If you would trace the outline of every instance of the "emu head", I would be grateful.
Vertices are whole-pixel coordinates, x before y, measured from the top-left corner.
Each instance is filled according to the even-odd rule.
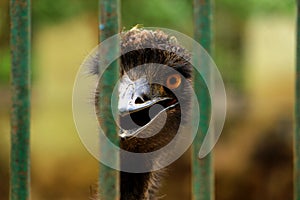
[[[190,63],[190,56],[188,52],[177,43],[176,38],[170,36],[161,31],[155,31],[139,29],[133,29],[129,31],[121,34],[121,64],[119,94],[119,102],[118,106],[120,121],[120,132],[119,134],[122,139],[123,148],[136,152],[148,152],[160,148],[171,140],[176,134],[181,122],[185,123],[188,119],[187,117],[190,109],[191,77],[191,73],[192,67]]]

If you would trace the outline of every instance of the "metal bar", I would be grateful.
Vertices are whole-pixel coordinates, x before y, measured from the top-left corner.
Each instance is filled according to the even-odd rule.
[[[296,55],[297,53],[296,68],[296,88],[295,111],[295,127],[294,146],[294,153],[295,157],[294,162],[294,200],[300,200],[300,0],[298,0],[297,3],[297,50]]]
[[[115,144],[119,144],[119,140],[116,127],[113,119],[110,100],[113,89],[116,83],[119,76],[119,65],[118,61],[113,62],[105,72],[99,84],[99,103],[100,111],[102,122],[102,128],[108,138]],[[119,18],[120,14],[120,0],[99,0],[99,23],[99,38],[100,42],[118,33],[119,33],[120,22]],[[120,198],[119,185],[120,179],[118,171],[110,168],[100,163],[99,172],[99,185],[100,199],[111,200],[116,200]],[[107,53],[109,55],[100,55],[103,56],[109,56],[115,54],[119,48],[119,44],[115,43],[115,48],[111,48]],[[100,142],[100,151],[105,154],[110,154],[106,150],[102,148],[101,141]],[[119,165],[119,158],[120,157],[116,156],[115,161]],[[106,155],[109,157],[110,155]]]
[[[195,87],[195,91],[199,100],[200,112],[200,119],[198,132],[196,137],[192,146],[192,198],[195,200],[214,200],[214,182],[213,161],[211,153],[204,158],[200,160],[198,157],[198,153],[208,128],[210,115],[210,98],[209,93],[204,82],[200,77],[195,75],[195,80],[194,81]],[[212,49],[212,0],[194,0],[193,4],[194,14],[194,38],[205,48],[208,53],[211,53]],[[207,68],[205,76],[211,76],[209,71]],[[200,67],[203,65],[206,59],[204,61],[200,61],[201,65]]]
[[[11,76],[12,98],[11,129],[11,145],[10,174],[10,200],[24,200],[29,199],[30,193],[30,140],[30,62],[31,36],[31,17],[30,0],[11,0],[10,3],[11,29],[11,39],[10,43],[11,47]]]

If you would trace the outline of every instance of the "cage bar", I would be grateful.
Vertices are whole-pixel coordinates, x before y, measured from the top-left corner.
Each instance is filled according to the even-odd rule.
[[[30,69],[31,31],[31,17],[30,0],[10,0],[10,10],[11,36],[10,40],[11,54],[11,84],[12,100],[11,123],[11,146],[10,169],[10,200],[27,200],[30,196],[30,119]]]
[[[206,88],[204,81],[198,76],[194,76],[194,86],[197,97],[199,99],[200,115],[199,129],[192,146],[192,200],[214,200],[214,181],[213,162],[212,153],[208,154],[205,158],[201,159],[198,158],[198,153],[207,131],[209,125],[210,113],[210,98],[208,90]],[[209,54],[212,50],[212,0],[194,0],[193,10],[194,12],[194,39],[202,45]],[[205,69],[206,76],[210,76],[209,69]],[[200,61],[201,65],[205,65],[205,58],[204,61]]]
[[[110,99],[115,85],[117,81],[119,74],[119,65],[118,60],[110,65],[106,70],[104,74],[99,83],[99,105],[101,117],[101,126],[103,130],[106,135],[114,144],[118,144],[119,142],[117,131],[112,114],[111,103]],[[99,0],[99,38],[100,42],[118,33],[119,33],[120,21],[120,0]],[[100,199],[111,200],[116,200],[120,198],[119,185],[119,172],[100,163],[99,172],[99,187]],[[119,43],[114,44],[115,48],[112,48],[107,51],[107,55],[100,55],[106,57],[110,57],[110,55],[114,55],[119,48]],[[103,148],[101,144],[102,141],[100,139],[100,151],[105,154],[109,157],[110,152]],[[115,154],[114,162],[119,163],[119,156]]]
[[[297,3],[297,36],[296,63],[296,88],[295,111],[295,127],[294,146],[294,175],[294,200],[300,200],[300,1],[298,0]]]

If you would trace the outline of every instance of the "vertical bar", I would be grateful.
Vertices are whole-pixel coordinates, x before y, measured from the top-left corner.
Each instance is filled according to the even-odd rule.
[[[194,200],[214,200],[214,177],[212,155],[211,153],[204,158],[200,160],[198,157],[198,153],[207,131],[209,123],[210,113],[210,97],[207,89],[203,80],[200,80],[201,77],[195,75],[195,91],[199,100],[200,112],[201,110],[200,118],[199,127],[197,135],[192,146],[192,196]],[[208,53],[211,53],[212,47],[212,0],[194,0],[194,6],[193,4],[194,14],[194,38],[205,48]],[[210,76],[210,72],[205,68],[206,73],[205,76]],[[200,61],[201,65],[205,65],[205,58],[204,61]]]
[[[297,50],[296,54],[297,58],[296,63],[296,86],[295,113],[295,127],[294,146],[294,153],[295,157],[294,162],[294,200],[300,200],[300,0],[298,0],[297,3]]]
[[[100,113],[102,116],[102,127],[107,136],[114,144],[118,144],[119,140],[115,123],[113,123],[113,117],[111,113],[112,112],[110,106],[111,105],[110,100],[111,95],[116,82],[119,76],[119,65],[118,61],[113,62],[105,72],[99,84],[99,101]],[[120,22],[119,18],[120,14],[120,4],[119,0],[99,0],[99,23],[99,34],[100,34],[99,38],[100,42],[118,33],[119,33]],[[119,172],[104,165],[100,163],[99,172],[99,183],[100,199],[111,200],[116,200],[120,198],[119,189]],[[119,44],[115,43],[115,48],[110,49],[107,53],[109,55],[100,55],[103,56],[109,56],[114,54],[119,48]],[[101,149],[102,145],[100,140],[100,151],[105,154],[110,154],[105,149]],[[119,164],[119,157],[116,155],[115,162]],[[104,155],[107,156],[113,156],[111,155]]]
[[[11,37],[10,41],[11,49],[11,59],[12,63],[11,72],[12,102],[11,125],[11,144],[10,173],[10,200],[25,200],[29,199],[30,193],[29,189],[30,185],[30,161],[29,157],[30,149],[30,92],[30,60],[31,38],[30,36],[31,32],[31,25],[30,0],[10,0],[11,32]]]

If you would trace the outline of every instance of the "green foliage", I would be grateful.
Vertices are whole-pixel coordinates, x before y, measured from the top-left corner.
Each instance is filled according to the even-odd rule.
[[[278,14],[291,14],[295,8],[296,2],[295,0],[215,0],[215,4],[217,8],[217,9],[222,10],[229,12],[234,16],[240,18],[246,18],[250,16],[251,15],[261,15],[261,14],[265,15]]]
[[[4,50],[0,50],[0,67],[1,65],[0,72],[0,85],[3,84],[7,84],[9,83],[10,65],[10,53],[8,49]]]
[[[146,26],[161,26],[178,28],[180,30],[188,29],[186,27],[191,25],[192,7],[192,0],[143,0],[121,0],[122,14],[122,18],[123,24],[127,27],[133,26],[138,23],[142,23]],[[71,1],[67,0],[54,1],[44,0],[32,1],[33,15],[33,21],[39,24],[58,22],[80,14],[84,12],[93,12],[97,13],[98,5],[98,1],[92,0],[75,0]],[[293,0],[221,0],[215,0],[215,5],[217,9],[229,12],[236,17],[244,18],[254,14],[287,14],[292,13],[296,2]]]
[[[128,29],[137,24],[141,24],[146,27],[161,27],[170,28],[190,34],[192,33],[192,19],[193,13],[191,0],[152,0],[150,1],[146,0],[142,1],[138,0],[127,0],[122,2],[122,24]]]
[[[98,6],[98,2],[94,0],[88,0],[84,1],[80,0],[71,0],[73,1],[65,0],[54,1],[44,0],[39,0],[37,1],[33,1],[32,5],[33,13],[33,23],[37,25],[41,25],[49,23],[57,23],[62,20],[64,20],[83,13],[84,12],[91,11],[95,11],[96,13]]]

